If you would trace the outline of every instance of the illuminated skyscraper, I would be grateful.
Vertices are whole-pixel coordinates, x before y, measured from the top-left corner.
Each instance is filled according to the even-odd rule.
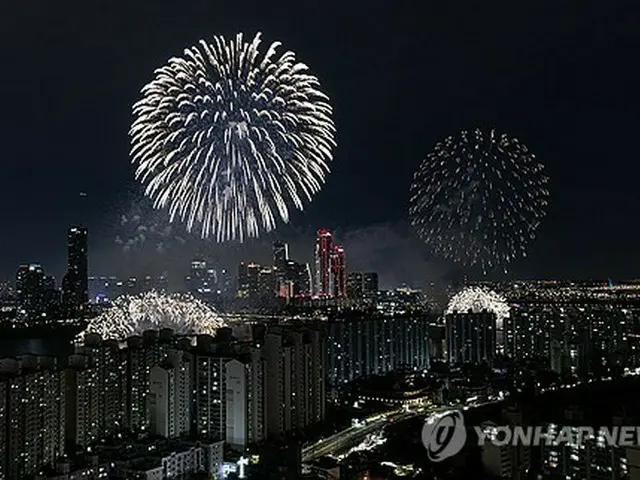
[[[332,233],[327,229],[320,229],[317,233],[315,252],[315,294],[322,296],[330,296],[333,292],[331,265],[332,241]]]
[[[367,299],[375,299],[378,293],[379,287],[379,283],[378,274],[375,272],[365,272],[362,277],[363,285],[363,296]]]
[[[71,227],[68,233],[68,263],[67,272],[63,280],[63,302],[66,308],[71,311],[78,311],[88,303],[88,233],[86,228],[76,227]]]
[[[347,292],[347,288],[346,265],[344,248],[340,245],[334,245],[331,250],[331,277],[333,290],[332,293],[334,297],[345,297]]]
[[[284,272],[286,268],[286,264],[289,259],[288,243],[274,242],[273,245],[273,249],[274,265],[279,272]]]
[[[287,261],[287,280],[292,288],[291,296],[296,297],[307,297],[311,295],[312,291],[312,278],[309,266],[307,263],[299,263],[292,260]]]
[[[347,294],[349,298],[359,300],[363,298],[363,272],[352,272],[348,274],[347,283]]]
[[[20,308],[26,313],[30,315],[36,315],[45,311],[45,275],[42,266],[38,264],[31,264],[29,265],[21,265],[18,270],[16,276],[16,292]]]
[[[283,296],[288,297],[291,289],[291,282],[288,276],[287,266],[289,259],[288,244],[281,242],[273,242],[273,256],[274,274],[276,282],[276,290],[279,296]]]
[[[259,297],[260,289],[260,272],[262,268],[260,265],[254,263],[250,263],[247,267],[248,298],[255,300]]]
[[[237,288],[237,298],[247,298],[248,296],[249,285],[248,282],[248,266],[245,262],[241,262],[238,267]]]
[[[215,268],[213,268],[204,261],[200,260],[195,260],[191,262],[190,274],[185,277],[185,286],[190,293],[196,297],[211,303],[216,303],[218,296],[221,291],[218,272]]]

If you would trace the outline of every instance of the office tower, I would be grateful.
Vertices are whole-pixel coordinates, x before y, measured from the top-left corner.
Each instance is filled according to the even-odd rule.
[[[290,292],[290,296],[299,298],[300,297],[309,297],[312,293],[312,278],[310,269],[308,263],[299,263],[292,260],[288,260],[286,268],[287,270],[287,280],[293,292]]]
[[[195,260],[191,262],[190,274],[185,279],[186,290],[196,297],[209,302],[216,302],[218,295],[219,285],[218,271],[210,267],[205,261]]]
[[[456,312],[446,315],[447,356],[450,364],[457,365],[467,363],[477,363],[490,362],[495,357],[496,351],[497,330],[495,313],[486,311],[475,313],[470,312],[466,313],[460,313]]]
[[[237,298],[248,298],[249,293],[248,264],[241,262],[238,267],[237,286]]]
[[[288,244],[281,242],[273,242],[273,265],[276,269],[276,273],[279,279],[284,279],[286,272],[286,267],[289,257]]]
[[[365,299],[374,300],[378,293],[379,289],[379,285],[378,274],[375,272],[364,272],[363,275],[363,295]]]
[[[260,283],[259,279],[262,268],[259,264],[251,263],[247,267],[247,298],[255,301],[259,298],[260,294]]]
[[[347,297],[354,300],[365,300],[372,301],[376,299],[379,287],[378,282],[378,274],[374,272],[350,272],[347,277]]]
[[[228,269],[223,268],[218,271],[218,289],[219,293],[225,297],[228,297],[232,289],[232,285],[234,281],[231,274]]]
[[[0,301],[8,300],[14,298],[15,292],[15,286],[13,282],[5,281],[0,281]]]
[[[43,357],[32,357],[28,356],[18,359],[0,359],[0,384],[4,384],[0,391],[4,393],[5,416],[4,421],[7,430],[2,431],[5,456],[0,459],[0,469],[7,473],[4,478],[13,479],[24,478],[37,474],[43,466],[51,466],[64,454],[65,398],[64,372],[56,367],[54,359]]]
[[[259,270],[258,277],[258,298],[261,305],[266,305],[273,301],[276,295],[276,289],[277,283],[276,272],[271,268],[267,267],[263,267]]]
[[[291,260],[289,259],[288,244],[280,242],[273,242],[273,262],[277,296],[282,297],[289,298],[293,296],[292,291],[292,280],[289,274],[289,263]]]
[[[89,298],[90,302],[97,303],[101,303],[109,299],[116,298],[109,296],[112,294],[111,283],[111,279],[108,277],[95,277],[93,276],[88,278],[88,288]]]
[[[20,265],[16,275],[16,291],[19,307],[28,315],[39,315],[46,311],[45,297],[46,283],[47,283],[44,270],[40,264],[30,264],[28,265]]]
[[[321,296],[330,296],[333,292],[331,264],[332,240],[332,233],[327,229],[320,229],[317,233],[315,251],[315,294]]]
[[[226,361],[224,368],[226,388],[225,396],[226,410],[226,441],[231,447],[243,451],[248,445],[262,442],[266,436],[265,413],[265,402],[264,363],[259,349],[252,349],[249,353]]]
[[[68,231],[68,261],[67,272],[63,280],[63,303],[66,309],[70,312],[77,312],[83,309],[88,302],[88,233],[86,228],[74,227]]]
[[[359,300],[363,298],[363,276],[362,272],[350,272],[347,277],[347,297],[354,300]]]
[[[382,374],[404,368],[416,371],[428,370],[430,363],[428,331],[429,327],[428,317],[423,316],[414,317],[367,317],[345,320],[333,320],[322,323],[323,335],[326,339],[327,351],[327,378],[330,384],[335,387],[354,380]]]
[[[288,432],[299,432],[309,425],[323,421],[325,414],[325,345],[318,330],[275,327],[267,331],[263,353],[266,362],[267,408],[267,437],[276,438]]]
[[[84,345],[76,348],[76,353],[69,358],[69,364],[66,371],[67,395],[67,415],[66,438],[74,445],[86,447],[101,438],[118,433],[126,427],[127,398],[127,376],[126,354],[120,350],[118,342],[112,340],[104,341],[97,335],[87,335]]]
[[[331,272],[333,289],[332,294],[333,296],[341,298],[346,296],[347,292],[347,287],[346,264],[344,248],[340,245],[333,245],[331,252]]]
[[[152,368],[150,372],[150,387],[148,396],[150,433],[168,438],[173,438],[189,435],[191,426],[191,410],[192,402],[191,393],[193,389],[191,378],[191,371],[189,359],[183,356],[184,352],[175,351],[168,360],[159,365]]]

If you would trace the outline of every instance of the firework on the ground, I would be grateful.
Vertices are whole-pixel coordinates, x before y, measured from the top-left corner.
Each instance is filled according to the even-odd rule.
[[[504,267],[514,259],[526,256],[526,249],[545,215],[549,194],[547,187],[548,180],[543,167],[526,147],[517,140],[491,130],[486,132],[476,130],[451,137],[439,143],[423,162],[415,175],[411,188],[410,212],[413,225],[435,254],[469,267],[477,265],[485,272],[499,266]]]
[[[130,133],[132,140],[132,160],[136,168],[135,174],[156,207],[167,208],[171,219],[183,220],[188,230],[219,241],[244,240],[274,229],[279,221],[288,222],[292,208],[301,210],[323,186],[335,145],[332,112],[328,97],[322,92],[318,80],[291,52],[277,53],[279,42],[262,49],[260,33],[248,42],[239,34],[233,40],[218,36],[208,42],[203,40],[156,71],[154,80],[142,89],[142,99],[134,105],[134,120]]]
[[[164,294],[156,292],[149,292],[137,295],[119,297],[112,302],[112,307],[107,309],[99,316],[91,320],[86,330],[79,337],[79,341],[88,333],[100,334],[105,339],[113,339],[122,340],[134,335],[140,335],[146,330],[159,330],[165,328],[171,328],[177,334],[183,335],[200,334],[215,334],[216,330],[223,326],[223,321],[213,308],[188,294]]]
[[[475,286],[465,288],[451,298],[446,310],[445,314],[458,313],[467,313],[470,311],[473,313],[479,313],[486,311],[496,315],[498,329],[502,329],[505,318],[509,317],[510,308],[504,297],[496,292],[484,287]]]

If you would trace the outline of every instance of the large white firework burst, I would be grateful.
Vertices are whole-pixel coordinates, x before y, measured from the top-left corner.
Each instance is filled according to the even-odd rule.
[[[224,325],[222,320],[213,309],[203,302],[187,294],[164,294],[152,291],[137,295],[118,297],[112,302],[112,306],[97,317],[91,320],[85,331],[79,337],[79,341],[88,333],[100,334],[104,339],[113,339],[122,340],[135,335],[140,335],[146,330],[159,330],[165,328],[173,329],[175,333],[181,335],[204,334],[215,334],[216,330]]]
[[[261,36],[258,32],[251,42],[246,42],[240,33],[232,40],[216,35],[211,43],[201,40],[198,45],[185,50],[182,58],[173,58],[155,73],[155,79],[142,89],[143,98],[133,106],[134,120],[131,128],[132,146],[131,154],[136,176],[157,208],[167,208],[172,221],[178,218],[184,222],[189,230],[198,229],[203,237],[212,237],[218,241],[243,240],[274,229],[279,219],[288,223],[291,207],[301,210],[323,186],[335,146],[332,112],[328,97],[321,91],[318,79],[310,73],[306,65],[298,62],[293,52],[277,53],[280,43],[275,42],[265,49],[261,48]]]
[[[505,298],[498,293],[485,287],[477,286],[472,286],[465,288],[452,297],[446,309],[445,314],[458,313],[466,313],[470,311],[474,313],[479,313],[485,311],[496,314],[497,326],[499,330],[503,328],[504,319],[509,317],[510,312],[510,308]]]
[[[446,138],[427,156],[416,173],[411,188],[410,212],[412,223],[420,235],[431,247],[435,254],[467,266],[480,266],[485,273],[496,266],[504,267],[514,259],[526,256],[526,249],[545,215],[549,195],[544,167],[526,147],[516,139],[492,130],[486,132],[475,130]]]

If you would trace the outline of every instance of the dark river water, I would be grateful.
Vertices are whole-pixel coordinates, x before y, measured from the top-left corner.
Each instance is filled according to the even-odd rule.
[[[73,347],[71,338],[60,336],[53,336],[45,338],[14,338],[8,339],[0,337],[0,358],[16,356],[28,354],[53,356],[65,358],[73,352]]]

